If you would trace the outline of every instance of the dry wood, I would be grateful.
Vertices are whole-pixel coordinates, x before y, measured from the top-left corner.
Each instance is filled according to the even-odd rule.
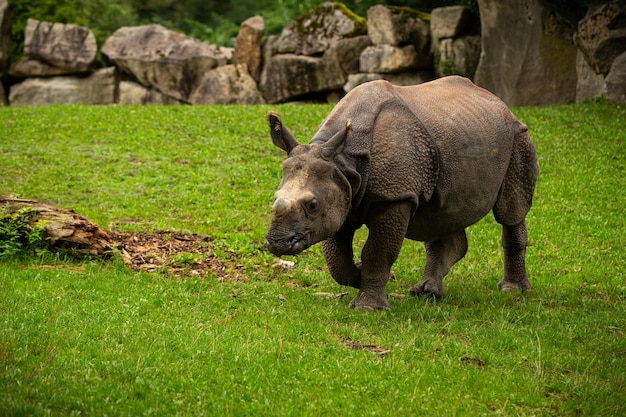
[[[48,204],[30,200],[15,198],[0,194],[0,207],[4,207],[8,213],[14,213],[24,208],[30,208],[34,215],[29,221],[33,224],[38,221],[44,221],[44,235],[53,249],[71,253],[95,256],[103,256],[109,254],[112,248],[108,232],[87,219],[71,210],[60,209]]]

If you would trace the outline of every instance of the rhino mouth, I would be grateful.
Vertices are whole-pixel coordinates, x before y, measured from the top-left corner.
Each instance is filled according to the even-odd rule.
[[[285,238],[281,238],[277,239],[270,236],[266,236],[267,242],[266,246],[271,253],[277,256],[288,255],[296,255],[309,247],[308,240],[304,234],[299,233]]]

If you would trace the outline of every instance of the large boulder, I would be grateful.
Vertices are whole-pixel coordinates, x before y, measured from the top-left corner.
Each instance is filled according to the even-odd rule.
[[[271,103],[278,103],[300,98],[307,95],[331,90],[340,89],[347,80],[347,76],[335,60],[328,60],[321,58],[292,54],[281,54],[273,56],[267,64],[265,82],[263,86],[266,102]]]
[[[440,39],[451,38],[456,38],[464,35],[467,29],[471,26],[472,14],[468,8],[461,6],[450,6],[448,7],[442,7],[433,9],[431,13],[430,29],[433,37]]]
[[[413,68],[425,68],[429,66],[430,61],[425,59],[417,53],[413,45],[407,45],[402,47],[385,44],[369,46],[360,54],[360,72],[365,73],[385,73],[398,72]]]
[[[64,76],[41,78],[28,78],[22,82],[11,87],[9,97],[10,106],[31,106],[65,104],[100,105],[111,104],[115,103],[115,94],[117,86],[117,75],[115,67],[109,67],[95,72],[86,77]]]
[[[265,24],[263,18],[259,16],[254,16],[242,22],[236,40],[232,60],[233,65],[242,64],[246,65],[251,76],[258,81],[260,77],[262,58],[261,42],[263,34],[265,30]]]
[[[368,9],[368,35],[374,45],[391,45],[396,46],[413,45],[418,54],[428,54],[430,34],[430,29],[429,25],[426,21],[427,15],[421,12],[409,8],[381,5],[377,5]]]
[[[367,22],[352,12],[341,3],[335,2],[325,2],[315,9],[288,24],[283,30],[275,45],[274,53],[304,55],[313,56],[323,54],[336,40],[367,34]]]
[[[264,66],[260,84],[267,102],[276,103],[326,94],[336,90],[340,90],[347,80],[348,75],[358,71],[360,54],[370,43],[365,20],[355,15],[340,3],[323,3],[320,7],[288,24],[279,37],[268,37],[264,51]]]
[[[470,35],[454,39],[450,38],[442,39],[438,41],[438,45],[437,52],[435,56],[435,70],[438,76],[459,75],[473,79],[477,67],[479,62],[481,49],[481,39],[479,35]]]
[[[576,49],[572,41],[575,26],[550,9],[539,0],[513,0],[506,2],[498,0],[478,0],[481,18],[481,36],[482,50],[475,76],[475,82],[503,99],[509,106],[540,105],[572,102],[575,98],[577,81],[576,72]]]
[[[341,68],[341,72],[337,74],[339,78],[343,80],[348,74],[352,74],[359,71],[360,63],[360,56],[365,49],[371,45],[371,42],[369,37],[365,35],[355,37],[340,39],[327,50],[323,57],[325,60],[334,61],[337,66]]]
[[[33,77],[38,77],[62,75],[75,73],[75,71],[67,68],[60,68],[38,59],[24,55],[18,61],[10,70],[10,75],[20,78]]]
[[[614,0],[596,7],[590,8],[585,18],[580,21],[574,38],[577,45],[589,63],[596,73],[607,75],[615,58],[626,50],[626,0]]]
[[[576,102],[578,103],[598,97],[606,96],[606,90],[605,75],[596,73],[595,71],[587,61],[582,52],[578,49],[576,64],[577,79],[576,96]]]
[[[382,5],[375,5],[368,9],[368,36],[373,44],[364,48],[359,57],[359,73],[350,73],[342,89],[347,92],[359,85],[370,81],[384,79],[395,85],[410,85],[419,84],[433,79],[432,64],[433,56],[430,47],[431,36],[429,22],[429,15],[410,8]]]
[[[66,73],[75,73],[86,72],[95,59],[97,52],[97,46],[95,37],[90,29],[79,25],[44,22],[33,19],[28,19],[25,31],[24,54],[31,59],[36,60],[57,68]]]
[[[617,101],[622,103],[626,103],[626,51],[614,59],[609,72],[606,78],[607,97],[612,100]]]
[[[255,81],[249,73],[245,64],[240,65],[225,65],[209,71],[204,75],[199,85],[192,93],[189,100],[193,104],[258,104],[265,103],[259,92]]]
[[[124,71],[132,75],[143,85],[147,87],[153,87],[165,94],[177,99],[188,102],[190,94],[198,85],[206,72],[218,66],[228,64],[233,51],[212,45],[170,30],[160,25],[152,24],[138,27],[123,27],[114,32],[101,48],[101,52]]]
[[[152,88],[147,88],[135,82],[129,81],[121,81],[119,85],[119,96],[117,100],[117,104],[122,105],[175,105],[182,104],[182,102],[166,95]]]
[[[7,0],[0,0],[0,73],[4,72],[10,67],[11,45],[11,31],[12,23]]]
[[[432,42],[431,46],[434,56],[434,66],[436,74],[441,77],[451,75],[461,75],[468,78],[473,79],[480,58],[481,46],[481,39],[478,34],[477,21],[470,9],[462,6],[452,6],[432,9],[430,27],[432,35]]]
[[[436,78],[434,73],[431,71],[405,71],[407,72],[391,73],[364,73],[352,74],[348,76],[348,80],[344,86],[344,91],[348,92],[361,84],[376,80],[385,80],[395,85],[404,86],[415,85],[431,81]]]

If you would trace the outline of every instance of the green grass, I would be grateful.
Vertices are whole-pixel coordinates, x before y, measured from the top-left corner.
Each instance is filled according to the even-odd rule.
[[[602,102],[513,110],[528,125],[539,154],[541,170],[533,208],[527,220],[530,236],[527,260],[533,291],[525,294],[502,294],[495,288],[502,272],[500,229],[491,215],[468,230],[470,251],[445,280],[446,294],[440,301],[391,296],[391,310],[374,314],[348,308],[355,291],[337,286],[327,273],[318,245],[297,257],[295,270],[274,267],[275,260],[262,246],[274,192],[280,180],[282,152],[271,144],[264,117],[270,107],[82,107],[0,108],[0,194],[11,193],[73,209],[103,227],[147,231],[168,229],[210,235],[224,257],[234,251],[245,268],[245,281],[172,277],[161,273],[133,273],[119,261],[49,262],[8,260],[0,263],[0,415],[183,415],[411,415],[613,416],[626,414],[626,196],[626,107]],[[388,293],[404,295],[420,277],[425,255],[421,243],[407,241],[393,270],[398,279],[388,284]],[[276,106],[296,138],[308,141],[331,106]],[[315,293],[349,291],[345,297],[324,297]]]

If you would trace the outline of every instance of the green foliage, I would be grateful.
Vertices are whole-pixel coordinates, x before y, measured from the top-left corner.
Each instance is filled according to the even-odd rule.
[[[437,73],[441,76],[446,76],[453,75],[461,73],[453,60],[440,60],[440,61],[437,66]]]
[[[33,218],[36,213],[30,208],[23,208],[13,213],[9,213],[5,207],[0,207],[0,260],[16,257],[25,258],[32,256],[38,257],[48,252],[48,244],[45,238],[44,232],[45,230],[44,223],[40,221],[33,222]]]

